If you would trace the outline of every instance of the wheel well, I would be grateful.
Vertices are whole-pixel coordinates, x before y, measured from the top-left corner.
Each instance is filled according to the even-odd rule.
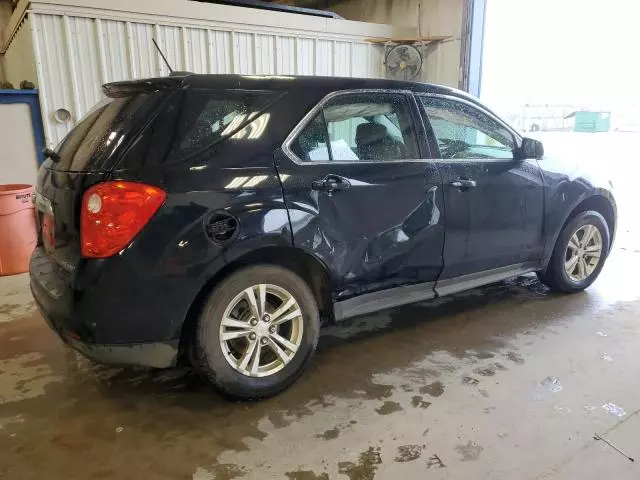
[[[615,232],[616,222],[614,211],[610,202],[604,196],[596,195],[587,198],[578,205],[575,208],[569,216],[565,224],[567,223],[578,214],[585,211],[593,210],[598,212],[604,217],[610,232],[611,240],[613,240],[613,236]]]
[[[327,267],[318,259],[299,249],[288,247],[267,247],[247,253],[228,264],[205,283],[194,300],[187,314],[181,330],[179,353],[184,354],[187,350],[195,328],[197,319],[209,294],[217,283],[241,268],[263,264],[277,265],[288,269],[296,273],[310,286],[320,310],[320,317],[323,323],[333,321],[333,307],[331,296],[330,276]]]

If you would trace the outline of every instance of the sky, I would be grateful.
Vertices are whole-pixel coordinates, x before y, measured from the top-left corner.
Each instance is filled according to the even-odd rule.
[[[501,112],[516,111],[524,104],[568,104],[594,108],[615,110],[634,103],[640,106],[640,0],[487,0],[481,98],[490,106]]]

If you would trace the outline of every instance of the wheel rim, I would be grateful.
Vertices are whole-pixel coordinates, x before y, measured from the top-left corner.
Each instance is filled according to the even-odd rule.
[[[598,228],[593,225],[589,224],[580,227],[571,237],[568,244],[565,257],[565,270],[570,279],[575,282],[582,282],[592,275],[600,261],[603,246],[601,233]]]
[[[272,284],[260,284],[249,287],[238,294],[226,308],[221,322],[219,335],[221,348],[226,360],[234,369],[247,376],[254,377],[265,377],[275,374],[291,362],[301,345],[304,328],[302,312],[297,301],[290,292],[283,288]]]

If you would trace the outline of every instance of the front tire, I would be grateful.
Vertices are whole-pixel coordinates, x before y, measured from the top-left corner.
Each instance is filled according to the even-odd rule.
[[[224,395],[230,398],[247,400],[265,398],[279,393],[291,385],[300,375],[312,357],[318,342],[320,321],[317,304],[311,291],[304,280],[289,270],[273,265],[263,265],[243,269],[226,278],[213,290],[198,320],[193,341],[193,363],[198,372]]]
[[[573,293],[582,291],[591,285],[596,279],[602,270],[610,248],[610,232],[604,217],[596,211],[587,211],[579,213],[566,224],[558,238],[550,261],[545,273],[541,275],[541,280],[553,290],[566,293]]]

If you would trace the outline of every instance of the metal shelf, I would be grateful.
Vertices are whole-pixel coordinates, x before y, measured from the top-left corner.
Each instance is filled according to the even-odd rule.
[[[440,42],[453,39],[453,36],[432,36],[428,37],[404,37],[382,38],[370,38],[364,40],[367,42],[383,45],[412,44],[413,45],[423,45],[436,42]]]

